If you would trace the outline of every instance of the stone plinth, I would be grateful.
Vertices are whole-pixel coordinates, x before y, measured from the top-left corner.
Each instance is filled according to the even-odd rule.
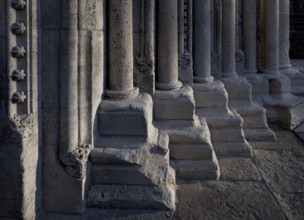
[[[88,203],[89,207],[131,209],[135,207],[139,209],[147,209],[149,205],[150,209],[175,210],[175,173],[169,165],[169,152],[168,145],[169,141],[168,136],[165,132],[161,132],[152,125],[152,117],[153,103],[151,97],[147,94],[143,94],[136,98],[117,101],[107,100],[103,100],[100,105],[98,125],[99,136],[95,141],[95,147],[92,151],[90,157],[92,162],[91,175],[91,187],[89,191]],[[151,197],[147,195],[157,194],[157,197]]]

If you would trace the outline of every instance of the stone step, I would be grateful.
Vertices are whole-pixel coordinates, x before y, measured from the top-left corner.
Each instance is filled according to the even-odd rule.
[[[161,186],[141,185],[132,185],[124,184],[126,185],[116,184],[107,184],[91,185],[88,194],[88,198],[86,203],[89,208],[112,209],[130,209],[165,210],[175,210],[175,171],[171,168],[168,173],[168,179],[165,185]]]
[[[242,142],[213,142],[213,146],[216,154],[218,158],[225,157],[251,157],[253,156],[252,151],[252,149],[248,142],[246,140]]]
[[[246,116],[261,115],[266,114],[266,110],[262,107],[256,103],[252,101],[244,100],[230,100],[229,102],[229,106],[231,109],[235,109],[242,117]]]
[[[221,129],[228,128],[240,128],[243,122],[243,120],[240,116],[239,114],[232,114],[231,112],[231,115],[226,117],[219,117],[221,116],[215,117],[210,117],[206,118],[207,123],[210,129],[218,129],[223,128]]]
[[[232,116],[232,114],[230,110],[226,107],[217,107],[213,108],[196,108],[196,115],[203,118],[216,117],[227,117]]]
[[[220,173],[219,165],[215,155],[214,156],[214,160],[200,160],[196,161],[180,160],[175,160],[173,163],[175,164],[176,174],[178,178],[189,180],[218,180]]]
[[[229,106],[237,111],[242,117],[243,121],[243,126],[242,124],[243,129],[251,128],[250,132],[247,133],[248,135],[245,134],[246,139],[249,140],[261,140],[265,138],[268,140],[275,140],[275,133],[271,131],[271,130],[268,126],[266,115],[266,110],[257,103],[253,101],[243,100],[231,100],[233,101],[229,101]]]
[[[212,129],[210,130],[212,143],[213,142],[237,142],[245,140],[244,139],[244,135],[243,130],[240,126],[239,128],[220,128]]]
[[[214,150],[211,144],[189,144],[191,143],[186,144],[180,143],[182,144],[170,144],[169,149],[170,147],[170,157],[171,159],[180,160],[205,160],[212,159],[212,155]]]
[[[243,116],[243,129],[247,128],[258,129],[268,128],[268,126],[266,116],[267,115],[262,115],[245,116]]]
[[[243,128],[243,129],[245,136],[248,141],[261,141],[272,142],[276,141],[276,136],[274,132],[269,128],[252,129],[250,128]]]

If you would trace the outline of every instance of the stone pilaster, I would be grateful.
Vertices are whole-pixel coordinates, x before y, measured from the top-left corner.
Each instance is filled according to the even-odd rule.
[[[91,184],[88,196],[88,206],[92,208],[139,209],[146,209],[150,207],[162,210],[175,210],[175,172],[169,165],[168,134],[155,128],[152,123],[153,105],[152,99],[150,95],[144,93],[140,94],[137,88],[134,87],[133,80],[133,55],[132,0],[112,0],[108,1],[109,35],[109,76],[108,89],[100,104],[98,112],[98,134],[96,134],[94,146],[90,157],[92,162],[91,173]]]
[[[158,1],[157,10],[157,30],[158,54],[156,91],[154,98],[154,117],[159,128],[167,131],[169,135],[170,141],[169,145],[170,151],[170,156],[176,169],[178,177],[186,179],[217,179],[219,176],[219,169],[217,159],[210,141],[210,134],[205,120],[201,120],[194,114],[195,110],[195,104],[192,87],[188,86],[183,86],[178,80],[178,0],[168,0],[166,1]]]
[[[222,77],[229,78],[235,78],[237,77],[236,68],[236,34],[236,15],[235,0],[223,0],[222,3],[222,17],[224,24],[222,27]]]

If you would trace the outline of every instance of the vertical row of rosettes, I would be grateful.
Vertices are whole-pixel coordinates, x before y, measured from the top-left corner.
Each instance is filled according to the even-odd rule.
[[[11,34],[15,35],[17,38],[25,34],[26,30],[26,26],[23,22],[19,21],[15,21],[10,27]],[[26,56],[26,49],[22,46],[13,46],[11,49],[10,55],[15,58],[18,59],[22,58]],[[21,91],[17,91],[12,94],[11,101],[13,104],[17,104],[25,102],[26,96],[25,92]],[[26,75],[25,71],[22,69],[20,69],[16,68],[18,69],[13,70],[11,74],[11,80],[16,81],[14,82],[22,81],[25,79]],[[26,6],[26,1],[24,0],[11,0],[11,7],[16,10],[16,13],[21,10],[24,10]]]

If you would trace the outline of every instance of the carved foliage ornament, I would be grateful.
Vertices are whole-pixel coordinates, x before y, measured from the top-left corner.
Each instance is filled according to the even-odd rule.
[[[33,133],[33,115],[31,114],[27,115],[16,115],[11,118],[10,123],[10,127],[6,130],[5,134],[5,138],[7,143],[15,144],[19,144],[23,142],[23,140],[31,138]]]
[[[66,167],[66,172],[71,176],[78,179],[84,178],[86,174],[86,166],[89,155],[91,151],[91,145],[85,144],[83,144],[68,154],[67,158],[64,163],[65,163]]]
[[[25,0],[11,0],[11,7],[17,10],[21,10],[25,8],[26,4]]]

